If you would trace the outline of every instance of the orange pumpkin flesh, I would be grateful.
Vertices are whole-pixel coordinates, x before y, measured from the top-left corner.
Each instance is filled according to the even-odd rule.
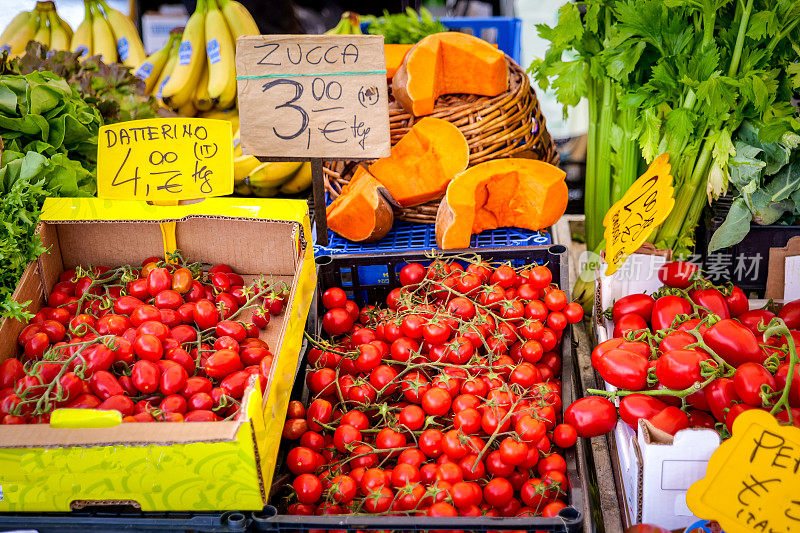
[[[327,207],[326,212],[328,226],[331,230],[353,242],[371,242],[381,239],[391,230],[394,218],[391,197],[383,186],[363,167],[359,166],[350,182],[343,188],[341,194]]]
[[[448,32],[429,35],[418,42],[406,55],[402,64],[392,78],[393,95],[406,111],[418,117],[432,114],[437,96],[459,93],[494,96],[506,91],[508,83],[508,69],[504,54],[487,42],[476,37],[457,32]]]
[[[407,44],[384,44],[385,56],[387,75],[386,73],[387,79],[392,79],[395,74],[402,64],[405,57],[408,52],[415,45]]]
[[[441,197],[450,181],[467,167],[469,160],[469,148],[465,138],[458,128],[448,121],[431,117],[427,117],[418,121],[404,137],[392,148],[390,157],[381,159],[371,164],[368,171],[385,186],[395,201],[405,207],[417,205]]]
[[[476,165],[458,175],[450,184],[437,212],[436,229],[437,244],[442,249],[469,248],[471,234],[501,227],[519,227],[536,231],[551,226],[561,217],[566,210],[568,195],[564,172],[556,167],[538,160],[509,158],[489,161]]]

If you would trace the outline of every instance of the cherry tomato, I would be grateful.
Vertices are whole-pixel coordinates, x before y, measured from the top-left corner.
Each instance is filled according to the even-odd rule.
[[[596,369],[602,378],[609,384],[619,388],[634,391],[643,390],[647,385],[647,377],[649,365],[647,360],[639,355],[625,350],[612,349],[600,357],[597,361]]]
[[[658,273],[658,277],[660,281],[669,287],[684,289],[688,288],[691,284],[699,269],[697,266],[689,262],[679,261],[672,261],[661,266]]]
[[[707,329],[702,338],[710,348],[732,366],[737,367],[746,362],[762,363],[767,355],[761,350],[756,336],[747,328],[733,319],[723,319]]]
[[[648,419],[663,410],[667,405],[656,397],[642,394],[632,394],[621,397],[619,408],[620,418],[634,430],[638,430],[638,419]]]
[[[800,329],[800,299],[785,304],[778,313],[778,317],[784,321],[789,329],[794,330]]]
[[[693,309],[689,301],[680,296],[670,295],[661,297],[654,303],[651,321],[653,331],[671,328],[674,320],[677,315],[687,315],[691,313]]]
[[[354,323],[353,319],[345,309],[341,308],[332,308],[324,314],[322,323],[324,331],[330,335],[335,336],[344,334],[352,328]]]
[[[605,398],[594,396],[589,396],[575,401],[565,410],[564,421],[574,427],[580,437],[589,438],[605,434],[613,430],[617,420],[617,412],[615,406]]]
[[[244,367],[238,354],[231,350],[218,350],[209,356],[204,367],[206,373],[209,377],[218,379],[223,378],[236,371],[240,370]]]
[[[668,388],[679,390],[685,389],[697,382],[704,381],[701,372],[701,363],[705,358],[698,352],[693,350],[677,349],[664,353],[656,362],[655,369],[657,379],[663,385]]]

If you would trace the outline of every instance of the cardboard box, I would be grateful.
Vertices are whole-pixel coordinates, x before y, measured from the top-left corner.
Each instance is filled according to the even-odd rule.
[[[638,434],[620,419],[614,433],[614,448],[611,452],[619,478],[623,516],[626,526],[642,523],[656,524],[667,529],[685,528],[698,520],[689,509],[686,502],[686,494],[690,485],[704,476],[709,458],[720,445],[720,439],[715,431],[707,429],[687,429],[678,432],[674,437],[657,429],[645,420],[640,420]],[[599,343],[613,337],[613,321],[603,316],[603,311],[612,306],[615,301],[629,294],[656,292],[662,285],[657,276],[658,268],[668,260],[668,254],[660,254],[648,249],[645,253],[632,254],[623,268],[609,277],[598,272],[595,295],[595,309],[593,321]],[[607,390],[614,390],[613,386],[606,384]]]
[[[284,313],[274,318],[262,336],[276,356],[264,399],[256,386],[244,395],[244,415],[227,422],[125,424],[104,428],[56,428],[46,425],[0,426],[0,512],[35,512],[66,511],[90,504],[130,504],[147,511],[187,510],[260,509],[266,504],[267,490],[271,485],[283,424],[296,371],[306,319],[316,285],[316,279],[307,206],[303,201],[212,198],[191,205],[156,207],[141,203],[87,199],[47,199],[38,232],[50,250],[28,266],[14,294],[18,301],[32,300],[31,311],[37,311],[62,271],[80,265],[110,265],[139,264],[143,258],[164,254],[159,221],[175,221],[178,246],[187,260],[229,264],[242,276],[271,275],[292,285],[291,295]],[[0,361],[17,353],[16,339],[24,324],[8,319],[0,327]]]

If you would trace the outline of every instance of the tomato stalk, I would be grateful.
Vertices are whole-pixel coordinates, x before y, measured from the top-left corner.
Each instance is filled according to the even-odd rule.
[[[780,336],[784,338],[787,344],[789,352],[789,367],[785,385],[778,400],[769,413],[775,415],[783,408],[787,413],[789,425],[793,423],[793,418],[790,404],[788,399],[794,376],[795,369],[798,363],[798,355],[796,345],[789,329],[786,325],[780,318],[774,318],[764,332],[764,339]]]

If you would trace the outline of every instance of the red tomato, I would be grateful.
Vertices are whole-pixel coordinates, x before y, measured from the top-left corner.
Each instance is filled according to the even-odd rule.
[[[789,329],[796,330],[800,329],[800,300],[796,300],[785,304],[779,312],[777,316],[784,321]]]
[[[692,300],[698,305],[702,307],[701,313],[704,317],[709,312],[718,316],[724,319],[730,318],[730,313],[725,296],[719,290],[712,288],[693,291],[691,295]]]
[[[197,301],[193,310],[193,318],[195,322],[200,329],[207,329],[215,326],[220,321],[220,315],[218,310],[214,304],[209,300],[204,298]]]
[[[642,394],[631,394],[621,398],[619,406],[619,411],[621,419],[635,430],[638,430],[638,419],[648,419],[663,410],[667,405],[656,397]]]
[[[674,436],[679,431],[689,427],[689,420],[687,414],[676,406],[668,406],[656,414],[649,418],[649,422],[658,428]]]
[[[749,304],[747,296],[742,289],[736,286],[732,286],[729,294],[725,298],[730,314],[730,318],[736,318],[749,310]]]
[[[242,369],[243,365],[238,354],[231,350],[218,350],[209,356],[205,364],[204,368],[207,375],[212,378],[221,379],[234,372]]]
[[[633,294],[623,297],[615,302],[612,309],[612,320],[616,323],[624,316],[632,314],[640,316],[646,323],[650,321],[655,301],[652,296],[645,294]]]
[[[685,289],[689,287],[693,281],[699,269],[697,266],[689,262],[679,261],[674,261],[665,264],[660,267],[658,274],[659,280],[667,286],[681,289]]]
[[[409,263],[402,268],[398,274],[398,279],[403,286],[415,286],[422,282],[425,276],[425,267],[418,263]]]
[[[755,335],[760,338],[762,334],[760,327],[766,326],[776,315],[768,310],[758,309],[756,310],[749,310],[737,316],[736,318]]]
[[[656,361],[655,370],[658,381],[663,385],[668,388],[679,390],[685,389],[697,382],[702,382],[703,378],[701,374],[701,362],[706,358],[698,352],[693,350],[677,349],[665,353]]]
[[[161,371],[156,364],[148,360],[136,361],[132,368],[131,378],[136,389],[145,394],[150,394],[156,392],[159,386]]]
[[[648,330],[648,325],[644,318],[637,314],[629,314],[620,317],[614,324],[613,336],[616,338],[624,337],[627,332],[635,332],[641,330]]]
[[[483,488],[483,498],[488,504],[498,508],[504,506],[512,499],[514,491],[513,488],[508,480],[501,477],[497,477],[489,481]]]
[[[763,393],[770,394],[776,390],[776,381],[772,374],[760,364],[747,362],[741,365],[737,368],[733,378],[734,382],[734,388],[738,397],[745,403],[754,407],[759,407],[770,404],[762,401],[762,387],[765,389]]]
[[[616,387],[634,391],[643,390],[647,385],[647,376],[649,365],[646,359],[632,352],[618,349],[614,349],[607,352],[598,359],[596,368],[601,377],[608,383]]]
[[[654,304],[651,322],[653,331],[671,328],[675,317],[680,314],[681,315],[690,314],[693,309],[689,301],[682,297],[673,295],[661,296]]]
[[[735,367],[747,362],[762,363],[767,355],[761,350],[756,336],[747,328],[733,319],[724,319],[709,327],[703,335],[703,339],[710,348],[728,363]]]
[[[335,336],[344,334],[352,328],[354,323],[353,319],[349,313],[343,308],[333,308],[326,312],[323,318],[322,324],[325,332],[330,335]]]
[[[617,412],[615,406],[607,399],[595,396],[589,396],[575,401],[565,410],[564,421],[574,427],[580,437],[589,438],[605,434],[613,430],[617,420]]]

